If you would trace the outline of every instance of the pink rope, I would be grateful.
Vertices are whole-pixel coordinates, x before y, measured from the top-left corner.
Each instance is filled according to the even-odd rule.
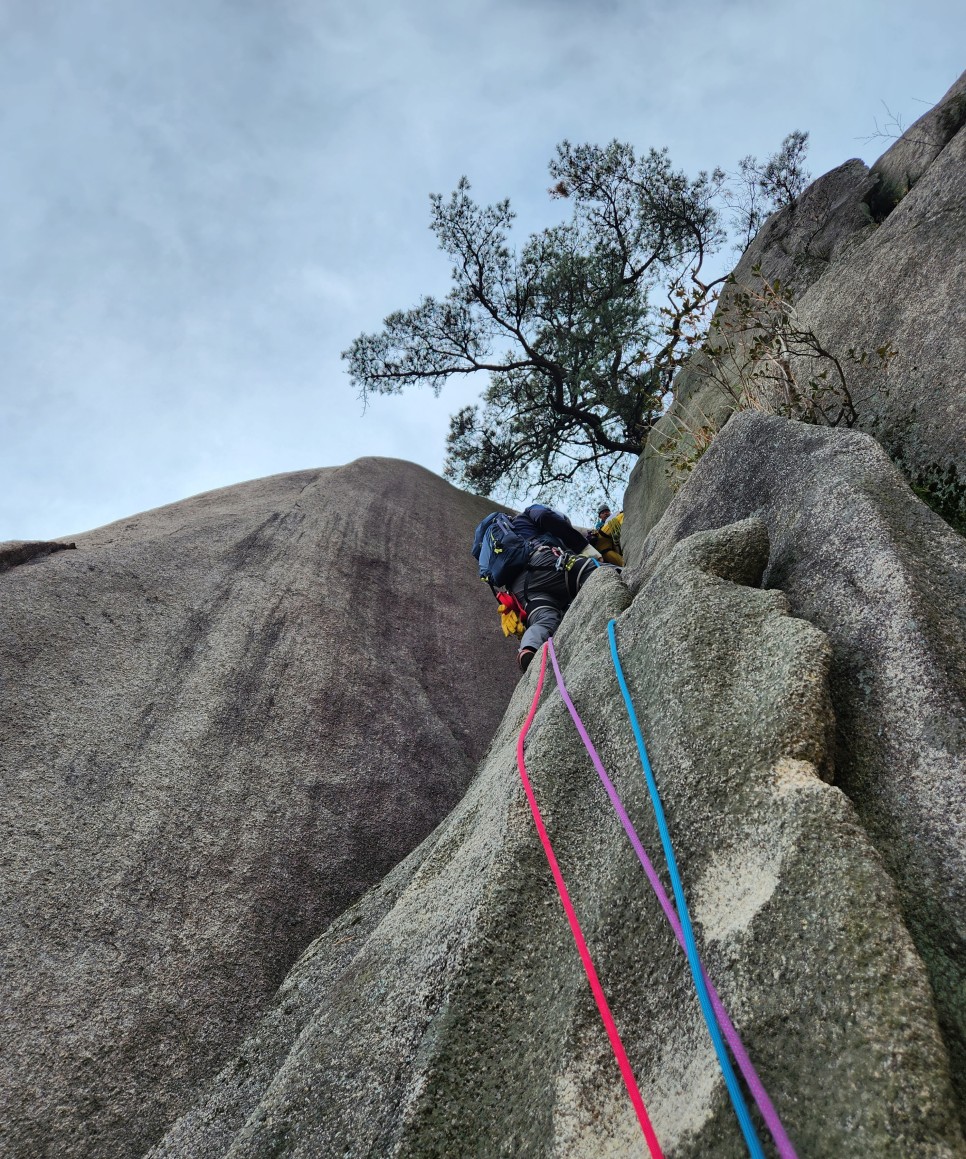
[[[548,647],[559,691],[624,829],[635,851],[680,946],[684,949],[683,931],[675,909],[638,837],[634,828],[566,689],[551,639]],[[726,1040],[774,1141],[781,1159],[796,1159],[796,1152],[764,1087],[714,987],[702,966],[702,972],[716,1017]]]
[[[663,1159],[663,1154],[647,1113],[645,1106],[598,977],[544,825],[526,769],[524,758],[524,742],[535,715],[542,690],[546,670],[547,650],[546,644],[542,650],[542,660],[535,693],[528,715],[518,737],[517,748],[517,762],[520,775],[530,806],[536,827],[554,878],[580,957],[626,1087],[653,1159]]]

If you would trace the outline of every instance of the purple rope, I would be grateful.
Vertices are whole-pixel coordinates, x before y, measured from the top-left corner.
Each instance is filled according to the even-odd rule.
[[[637,835],[633,826],[566,689],[551,638],[549,642],[549,651],[559,691],[613,806],[634,849],[680,946],[684,949],[683,931],[675,909]],[[716,991],[702,965],[701,969],[716,1017],[741,1072],[760,1111],[782,1159],[797,1159],[795,1150],[784,1129],[776,1111]]]

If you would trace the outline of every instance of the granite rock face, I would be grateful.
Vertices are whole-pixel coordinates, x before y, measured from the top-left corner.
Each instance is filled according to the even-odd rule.
[[[601,572],[585,586],[554,639],[568,688],[651,858],[661,865],[656,828],[609,655],[605,624],[614,616],[618,646],[656,772],[705,963],[801,1156],[965,1156],[944,1047],[925,970],[904,923],[896,889],[848,796],[832,783],[835,724],[826,676],[835,655],[824,632],[790,613],[785,595],[758,586],[771,557],[766,524],[754,518],[678,540],[670,533],[631,592],[614,572]],[[540,676],[535,662],[521,685],[468,794],[429,839],[315,941],[289,974],[270,1008],[205,1095],[151,1153],[155,1158],[511,1155],[584,1157],[641,1155],[643,1141],[581,969],[515,768],[516,740]],[[547,671],[544,693],[526,743],[526,763],[562,870],[659,1139],[669,1158],[745,1155],[685,964]]]
[[[825,632],[831,646],[830,691],[836,722],[835,783],[846,793],[899,889],[905,922],[928,970],[962,1108],[966,1112],[966,636],[966,542],[917,499],[877,442],[858,432],[822,429],[764,415],[740,414],[731,419],[648,539],[630,550],[628,577],[638,583],[675,544],[696,533],[754,516],[768,526],[772,548],[762,583],[783,590],[793,613]]]
[[[876,184],[873,196],[868,199],[875,218],[882,220],[908,194],[959,131],[966,123],[966,73],[963,73],[936,105],[916,121],[873,165],[872,172]]]
[[[914,125],[871,170],[879,180],[868,201],[874,207],[874,196],[901,170],[904,175],[901,188],[893,188],[883,206],[899,197],[886,218],[855,238],[839,262],[833,257],[830,267],[799,299],[800,314],[827,348],[842,356],[851,348],[868,352],[887,346],[896,352],[886,369],[875,362],[850,368],[854,391],[860,398],[858,428],[875,435],[914,486],[920,488],[942,515],[966,531],[966,73],[941,102]]]
[[[844,367],[858,412],[856,427],[874,435],[937,512],[959,529],[966,528],[966,179],[966,74],[962,75],[940,102],[905,132],[870,169],[856,159],[816,180],[792,205],[772,216],[754,239],[733,273],[739,286],[758,287],[755,266],[770,283],[777,280],[792,293],[799,320]],[[674,414],[658,423],[632,476],[639,500],[625,522],[625,531],[640,542],[659,520],[685,476],[671,469],[664,448],[676,429],[674,415],[697,427],[707,419],[721,427],[734,407],[731,397],[712,382],[698,357],[676,378]],[[818,367],[791,359],[803,381]],[[728,309],[731,290],[722,294],[721,311]],[[868,355],[860,366],[848,352]],[[892,351],[883,363],[876,351]]]
[[[866,200],[877,183],[862,160],[851,160],[815,181],[790,209],[771,216],[742,255],[733,273],[735,284],[723,287],[716,315],[725,318],[734,300],[736,289],[761,286],[756,267],[771,282],[778,280],[797,300],[830,266],[852,239],[863,236],[873,228]],[[708,423],[717,429],[724,425],[735,408],[734,398],[717,383],[705,355],[696,352],[675,378],[675,401],[668,414],[659,419],[630,478],[635,492],[635,503],[624,515],[631,538],[640,541],[658,521],[677,490],[687,480],[687,472],[673,469],[667,452],[669,441],[687,442],[687,430]],[[720,371],[728,381],[738,382],[738,367],[733,360],[724,360]],[[736,343],[738,363],[750,342]]]
[[[0,1092],[4,1156],[140,1156],[194,1099],[199,1083],[218,1070],[305,947],[339,914],[413,849],[461,798],[512,693],[518,674],[485,588],[475,581],[466,545],[489,506],[411,464],[370,458],[345,467],[284,475],[209,493],[76,537],[76,550],[22,552],[0,579],[0,770],[2,778],[3,1013]]]

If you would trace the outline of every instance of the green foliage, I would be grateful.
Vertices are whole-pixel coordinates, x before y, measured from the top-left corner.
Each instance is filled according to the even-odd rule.
[[[857,398],[852,376],[846,374],[846,367],[869,368],[876,364],[885,371],[897,352],[887,345],[873,352],[852,348],[839,354],[826,347],[817,334],[800,320],[791,292],[777,280],[767,280],[758,264],[752,270],[753,282],[739,286],[733,275],[728,277],[729,295],[711,322],[699,366],[741,409],[753,408],[815,424],[852,427],[858,419],[858,407],[867,400],[866,395]],[[881,392],[886,388],[876,383],[867,390]]]
[[[672,431],[656,448],[665,461],[665,473],[670,490],[676,493],[720,431],[720,426],[714,415],[708,415],[695,404],[692,399],[680,408],[668,412],[666,420]]]
[[[808,135],[793,132],[776,155],[761,165],[752,157],[741,162],[742,190],[729,192],[721,169],[692,178],[674,168],[665,149],[637,156],[631,146],[615,141],[606,146],[560,144],[551,165],[552,196],[570,200],[570,220],[531,235],[517,251],[508,240],[514,216],[508,201],[482,207],[473,200],[465,177],[449,198],[433,194],[431,228],[442,251],[451,258],[451,289],[444,298],[425,297],[417,307],[388,315],[380,332],[360,335],[342,355],[364,402],[371,393],[395,393],[419,383],[438,393],[450,376],[486,372],[490,379],[478,405],[465,407],[451,418],[445,474],[455,482],[483,494],[499,492],[508,498],[539,488],[545,495],[594,487],[608,492],[620,484],[670,400],[673,375],[703,338],[722,278],[708,280],[702,272],[707,258],[726,240],[719,207],[739,208],[745,233],[759,225],[764,211],[794,197],[807,178],[801,166]]]
[[[913,473],[900,459],[899,466],[906,475],[915,494],[961,535],[966,536],[966,483],[960,480],[955,464],[931,464],[926,468]]]
[[[737,248],[744,250],[771,214],[792,203],[804,190],[811,176],[803,167],[809,134],[796,130],[786,136],[779,151],[762,162],[752,155],[747,156],[739,162],[736,191],[730,192],[729,206],[734,212],[733,224],[737,237]]]
[[[755,410],[817,425],[853,427],[872,394],[888,392],[880,376],[865,376],[857,386],[855,369],[886,371],[898,352],[887,344],[872,351],[850,348],[842,353],[833,352],[799,317],[792,294],[779,280],[769,281],[756,264],[750,282],[740,284],[732,274],[726,280],[726,290],[693,363],[695,370],[711,382],[735,410]],[[668,415],[671,432],[658,449],[665,459],[669,482],[675,491],[719,432],[719,423],[696,408],[693,400]]]
[[[485,208],[474,203],[465,177],[450,197],[432,196],[432,229],[442,250],[452,259],[452,288],[445,298],[426,298],[414,309],[390,314],[380,333],[360,335],[344,353],[351,378],[365,400],[370,392],[395,393],[414,383],[426,384],[437,393],[450,375],[489,372],[490,379],[479,406],[466,407],[451,419],[446,475],[483,494],[500,487],[508,494],[592,481],[607,490],[642,448],[648,432],[665,407],[673,374],[695,339],[684,321],[714,304],[713,286],[700,281],[702,263],[724,238],[714,203],[725,176],[719,171],[692,179],[674,169],[666,151],[653,150],[638,158],[630,146],[616,141],[605,147],[561,143],[550,167],[554,196],[569,199],[574,209],[569,221],[531,235],[517,253],[508,244],[513,214],[507,201]]]

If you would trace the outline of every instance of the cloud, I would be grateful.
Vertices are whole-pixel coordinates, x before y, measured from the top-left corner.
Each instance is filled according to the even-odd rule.
[[[428,192],[447,192],[467,173],[480,200],[512,196],[523,235],[562,211],[546,198],[547,163],[559,139],[669,144],[676,162],[692,170],[772,150],[792,127],[811,130],[815,174],[865,150],[881,100],[911,121],[955,79],[966,18],[959,4],[925,0],[912,12],[896,1],[776,5],[756,0],[690,4],[568,0],[419,1],[394,7],[381,1],[265,0],[12,0],[0,10],[0,150],[7,162],[0,190],[0,431],[0,538],[55,535],[260,474],[342,462],[362,454],[396,454],[441,469],[447,415],[475,393],[472,384],[378,400],[361,417],[338,355],[358,332],[376,329],[385,313],[447,288],[448,268],[428,232]]]

